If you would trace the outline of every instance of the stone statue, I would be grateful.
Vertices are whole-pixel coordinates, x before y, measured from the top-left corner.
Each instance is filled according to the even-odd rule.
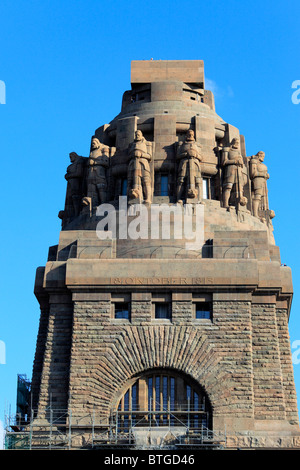
[[[133,142],[129,144],[128,151],[129,160],[128,169],[128,191],[127,191],[129,199],[137,198],[140,201],[144,200],[145,203],[151,203],[152,199],[152,188],[151,179],[150,162],[152,157],[149,151],[146,140],[140,130],[135,131],[135,137]]]
[[[67,185],[66,198],[65,209],[63,212],[63,217],[68,219],[79,216],[80,210],[80,206],[82,195],[83,190],[84,162],[85,159],[77,154],[76,152],[71,152],[69,156],[71,163],[67,168],[67,171],[64,178],[68,181]]]
[[[177,180],[177,201],[181,203],[184,197],[201,199],[201,184],[202,180],[201,175],[201,166],[200,162],[202,161],[201,151],[201,147],[195,140],[194,131],[190,129],[187,132],[186,137],[184,142],[180,142],[178,146],[176,158],[179,162]]]
[[[266,182],[269,178],[267,167],[263,162],[265,157],[265,153],[263,151],[259,151],[258,153],[250,158],[250,178],[252,182],[252,201],[253,215],[259,218],[258,212],[260,209],[267,212],[268,208],[268,197],[267,184]]]
[[[236,197],[236,201],[243,206],[247,204],[247,199],[243,193],[244,189],[244,185],[246,184],[245,176],[243,172],[244,165],[242,156],[240,152],[240,144],[238,139],[234,138],[231,143],[230,147],[224,147],[222,151],[221,158],[221,166],[223,170],[223,182],[222,186],[223,192],[223,207],[228,208],[230,196],[234,185],[235,185]]]
[[[107,195],[107,185],[106,170],[109,166],[110,148],[100,142],[98,138],[92,137],[91,150],[88,160],[87,183],[87,194],[82,201],[83,205],[90,205],[90,207],[95,207],[106,201]]]

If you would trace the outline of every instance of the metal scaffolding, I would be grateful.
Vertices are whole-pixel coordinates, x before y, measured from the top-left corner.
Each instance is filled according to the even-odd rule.
[[[30,417],[18,415],[6,417],[5,449],[27,449],[31,450],[38,449],[58,449],[69,450],[78,448],[87,449],[113,448],[118,449],[177,449],[181,448],[222,449],[226,448],[226,433],[215,432],[203,425],[203,420],[199,419],[202,412],[180,407],[171,411],[167,409],[159,411],[153,409],[147,410],[115,411],[110,415],[109,420],[101,421],[99,416],[94,412],[78,417],[73,417],[71,409],[65,410],[60,410],[49,407],[40,416],[32,410]]]

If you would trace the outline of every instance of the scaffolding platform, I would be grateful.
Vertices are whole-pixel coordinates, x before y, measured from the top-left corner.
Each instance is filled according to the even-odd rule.
[[[5,449],[54,450],[69,450],[78,448],[85,449],[99,449],[103,448],[152,450],[153,449],[210,448],[221,449],[226,448],[226,435],[215,432],[202,425],[198,427],[191,426],[190,421],[196,423],[191,419],[196,414],[192,411],[183,413],[182,409],[176,410],[150,411],[139,411],[138,416],[133,412],[130,420],[126,414],[115,411],[107,421],[101,423],[100,418],[93,412],[75,419],[72,416],[72,410],[56,410],[49,407],[40,417],[33,409],[30,416],[23,417],[19,415],[9,416],[6,421]]]

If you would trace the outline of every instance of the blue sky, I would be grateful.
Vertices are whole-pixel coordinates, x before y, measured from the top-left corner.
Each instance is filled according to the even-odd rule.
[[[299,142],[300,106],[292,102],[292,82],[300,79],[299,45],[300,41],[299,15],[300,7],[298,1],[219,1],[185,0],[145,1],[45,0],[0,0],[0,78],[6,85],[6,104],[0,104],[0,140],[2,203],[1,208],[1,252],[0,340],[6,345],[6,364],[0,364],[0,420],[3,420],[4,410],[10,403],[13,413],[15,408],[17,373],[24,373],[31,377],[39,317],[39,307],[33,293],[36,266],[45,265],[49,246],[57,244],[60,229],[59,210],[63,209],[66,185],[64,177],[70,151],[87,156],[91,136],[96,128],[109,121],[119,113],[123,91],[130,89],[130,60],[157,59],[203,59],[207,84],[215,93],[216,111],[226,121],[239,128],[246,140],[247,156],[264,149],[270,176],[268,184],[270,207],[275,210],[274,229],[276,244],[280,247],[282,262],[292,267],[295,292],[290,321],[291,342],[300,340],[299,303],[299,287],[300,269],[298,244],[299,224]],[[294,364],[296,386],[300,397],[300,364]]]

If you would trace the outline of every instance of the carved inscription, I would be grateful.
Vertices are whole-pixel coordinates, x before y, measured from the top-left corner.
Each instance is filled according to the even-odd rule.
[[[154,277],[150,278],[136,277],[129,277],[123,278],[113,277],[108,279],[106,283],[114,285],[142,285],[146,284],[150,285],[154,284],[173,285],[192,285],[213,284],[214,281],[212,277],[199,277],[195,278],[183,277],[174,278],[166,277]]]

